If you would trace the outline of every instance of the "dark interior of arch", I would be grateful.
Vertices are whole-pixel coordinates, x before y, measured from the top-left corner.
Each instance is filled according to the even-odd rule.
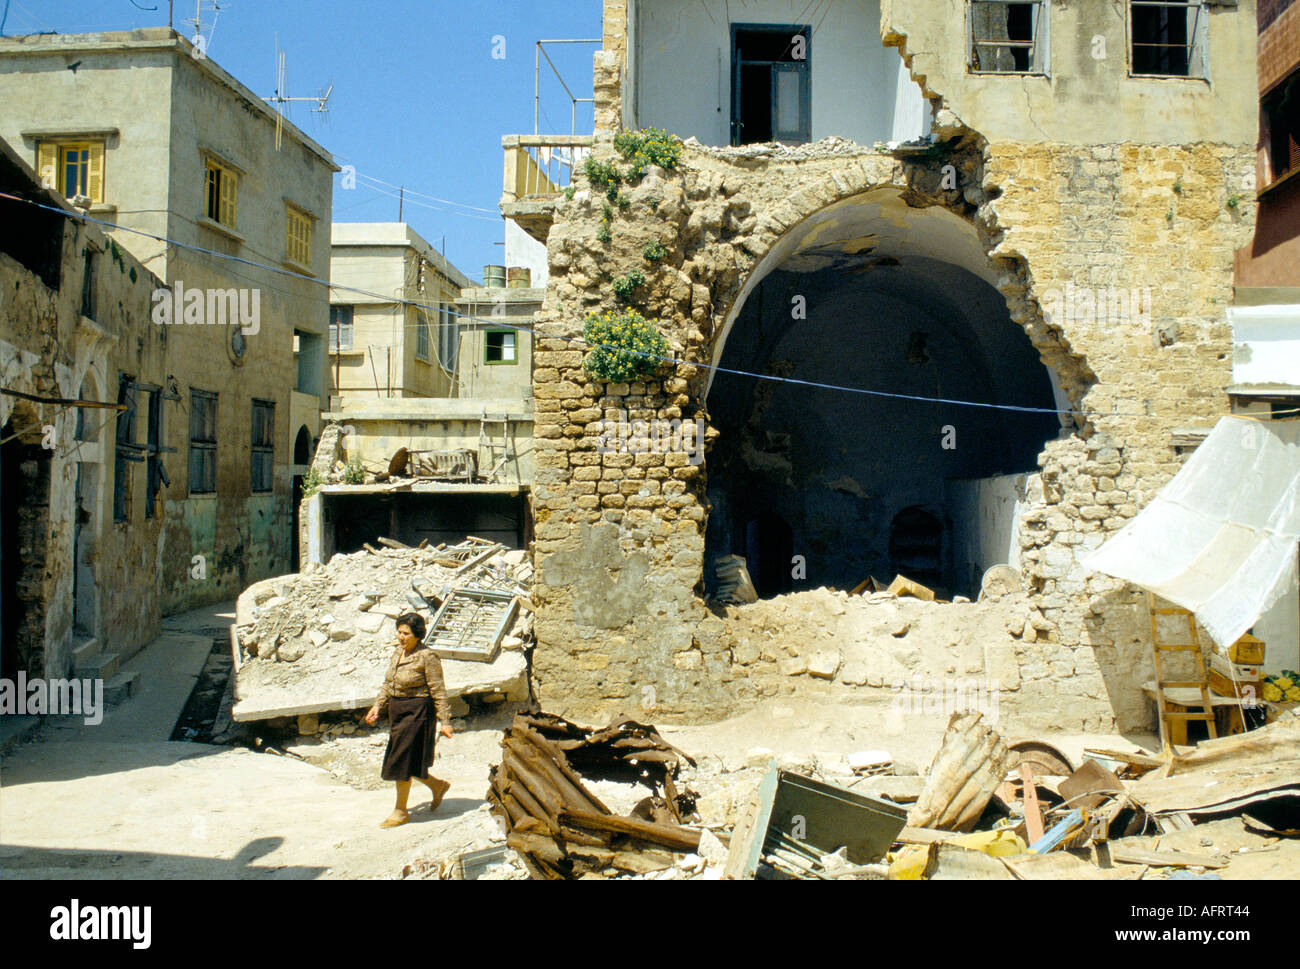
[[[1024,481],[1009,477],[1035,471],[1043,443],[1061,433],[1051,378],[1022,328],[1011,320],[1003,298],[991,285],[961,267],[927,257],[876,257],[806,272],[773,271],[752,291],[731,328],[708,398],[711,424],[721,432],[708,456],[707,562],[726,554],[744,555],[761,598],[819,585],[850,590],[869,576],[887,584],[898,572],[934,588],[943,596],[976,594],[984,568],[1008,558],[1015,491]],[[1043,409],[1046,413],[941,404],[810,386],[796,381],[923,397]],[[785,378],[782,382],[724,372],[736,370]],[[806,301],[806,319],[797,319],[798,297]]]

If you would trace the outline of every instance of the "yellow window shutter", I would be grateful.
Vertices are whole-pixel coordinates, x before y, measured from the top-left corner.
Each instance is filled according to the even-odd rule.
[[[237,228],[237,177],[235,173],[227,170],[223,172],[223,176],[221,180],[221,187],[224,198],[222,208],[228,212],[228,225],[232,228]]]
[[[103,184],[104,180],[104,143],[90,143],[89,148],[88,194],[93,203],[102,204],[104,200]]]
[[[59,184],[58,171],[58,148],[56,143],[50,142],[39,142],[37,148],[37,160],[36,169],[38,178],[43,186],[57,190]]]

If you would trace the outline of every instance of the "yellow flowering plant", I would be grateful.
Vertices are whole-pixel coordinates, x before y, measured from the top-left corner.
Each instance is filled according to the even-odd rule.
[[[584,367],[592,379],[619,383],[628,382],[653,373],[666,361],[669,351],[667,342],[654,323],[646,319],[635,310],[627,310],[617,314],[609,311],[588,315],[583,328],[583,336],[590,349],[584,361]]]

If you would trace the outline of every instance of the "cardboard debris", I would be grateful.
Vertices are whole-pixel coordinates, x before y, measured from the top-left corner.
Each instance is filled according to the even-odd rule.
[[[929,770],[926,785],[909,815],[908,825],[918,827],[931,827],[961,832],[971,831],[997,788],[1006,775],[1009,752],[996,730],[982,720],[980,712],[959,712],[952,714],[939,751]]]
[[[923,585],[898,574],[885,591],[894,597],[909,596],[925,601],[935,601],[935,592]]]

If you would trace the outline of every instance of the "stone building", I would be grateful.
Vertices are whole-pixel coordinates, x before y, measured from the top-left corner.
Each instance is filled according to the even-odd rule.
[[[149,511],[148,487],[156,466],[167,461],[163,448],[183,449],[185,426],[174,422],[156,435],[161,407],[188,383],[186,339],[192,331],[151,324],[152,294],[162,283],[141,262],[94,226],[85,224],[59,193],[42,188],[34,170],[0,139],[0,193],[20,199],[0,199],[0,443],[0,668],[9,679],[22,670],[32,677],[90,676],[106,678],[109,698],[117,691],[116,665],[158,634],[166,600],[166,517]],[[113,519],[115,479],[121,481],[134,520],[120,524]],[[125,395],[119,391],[118,373],[132,374],[135,387]]]
[[[119,487],[111,512],[120,525],[160,521],[159,555],[164,573],[163,614],[232,598],[254,580],[293,570],[296,504],[292,499],[293,477],[306,472],[327,400],[327,366],[329,235],[333,172],[340,170],[321,146],[278,116],[265,102],[171,29],[150,28],[128,32],[0,38],[0,132],[48,184],[85,207],[91,217],[106,222],[115,246],[136,256],[173,293],[177,320],[214,322],[241,313],[241,325],[195,326],[183,342],[188,359],[174,363],[172,372],[187,374],[175,397],[159,398],[161,434],[180,437],[175,457],[162,462],[167,479],[153,477],[149,491],[158,503],[131,503]],[[99,391],[108,399],[136,392],[139,374],[109,373]],[[133,596],[130,568],[106,585],[104,595]],[[208,565],[202,581],[191,577],[190,563],[199,554]]]
[[[406,223],[335,223],[332,227],[330,270],[331,289],[329,347],[334,396],[350,399],[446,397],[456,396],[456,353],[459,324],[454,312],[454,302],[470,281]]]
[[[914,674],[983,676],[997,682],[1003,705],[1024,727],[1127,728],[1154,722],[1140,687],[1149,674],[1145,599],[1078,561],[1131,518],[1181,467],[1185,427],[1207,428],[1231,407],[1233,255],[1250,238],[1255,216],[1255,4],[991,3],[984,0],[850,0],[802,21],[778,0],[723,11],[682,0],[604,0],[604,48],[595,55],[595,160],[627,169],[612,141],[618,131],[662,127],[687,140],[679,165],[625,180],[616,208],[581,176],[575,193],[531,201],[527,225],[548,239],[550,275],[535,354],[537,687],[544,703],[593,718],[637,706],[661,716],[720,716],[764,695],[869,691]],[[583,319],[620,306],[613,285],[636,269],[646,276],[630,302],[663,331],[673,361],[631,384],[595,382],[584,369]],[[894,604],[814,591],[909,573],[951,597],[977,598],[983,573],[1009,564],[1022,590],[976,603]],[[706,456],[646,447],[633,454],[603,446],[609,420],[706,421]],[[761,594],[790,607],[705,608],[716,557],[745,555]]]

